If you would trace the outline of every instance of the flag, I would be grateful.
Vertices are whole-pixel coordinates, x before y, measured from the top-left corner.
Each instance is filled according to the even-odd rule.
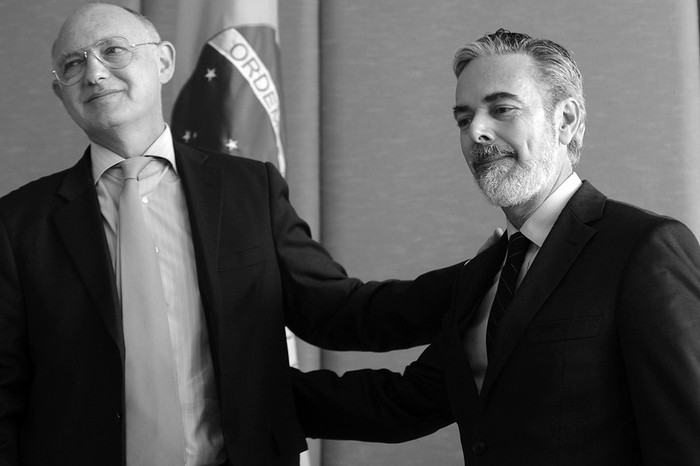
[[[283,175],[285,171],[284,134],[282,123],[282,97],[280,84],[280,67],[277,28],[277,0],[226,0],[198,2],[180,0],[178,15],[178,60],[175,87],[182,78],[182,71],[189,74],[175,102],[171,125],[175,139],[186,144],[227,153],[239,153],[245,156],[274,163]],[[194,64],[192,48],[186,47],[180,52],[184,44],[200,43]]]
[[[221,152],[235,154],[274,163],[284,177],[285,171],[284,138],[278,31],[277,0],[211,0],[203,1],[179,0],[177,15],[177,34],[175,38],[177,61],[173,84],[178,93],[173,110],[171,125],[174,139],[188,145]],[[289,364],[298,368],[296,340],[290,330],[286,329]],[[309,464],[308,451],[301,455],[301,466]]]

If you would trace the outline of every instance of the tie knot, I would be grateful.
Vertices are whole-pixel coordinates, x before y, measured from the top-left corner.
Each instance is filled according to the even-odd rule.
[[[144,156],[139,157],[134,157],[128,158],[122,161],[120,165],[123,171],[125,180],[130,179],[137,179],[139,174],[152,159],[152,157]]]
[[[512,236],[508,238],[508,257],[510,258],[517,254],[518,255],[524,255],[526,252],[531,242],[528,238],[523,235],[520,231],[516,231]]]

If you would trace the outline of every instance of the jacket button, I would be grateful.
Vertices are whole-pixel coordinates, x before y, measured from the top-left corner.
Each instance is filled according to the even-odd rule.
[[[484,454],[487,448],[487,446],[485,442],[480,440],[479,441],[475,441],[471,446],[471,450],[473,454],[479,456]]]
[[[121,415],[119,411],[115,412],[115,416],[114,417],[116,425],[121,423]]]

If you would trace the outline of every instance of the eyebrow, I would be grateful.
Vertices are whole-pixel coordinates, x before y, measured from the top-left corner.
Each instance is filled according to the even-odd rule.
[[[74,55],[79,54],[85,50],[85,48],[80,48],[82,49],[77,49],[65,52],[58,57],[56,57],[60,60],[70,57]]]
[[[56,61],[57,63],[64,60],[69,57],[79,54],[87,49],[89,49],[91,46],[81,48],[68,51],[67,51],[56,57]]]
[[[96,44],[107,39],[115,37],[116,36],[106,36],[101,38],[89,45],[76,49],[67,51],[56,58],[60,59],[64,59],[75,54],[78,54],[93,47]],[[132,43],[128,40],[127,38],[127,42]]]
[[[502,91],[500,92],[496,92],[489,94],[483,98],[483,102],[490,103],[504,99],[514,99],[520,101],[519,97],[517,95],[507,92]],[[467,105],[455,105],[453,108],[453,114],[461,113],[469,111],[473,109]]]

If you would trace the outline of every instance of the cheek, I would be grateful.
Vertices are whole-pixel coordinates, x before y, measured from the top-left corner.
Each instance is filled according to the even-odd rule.
[[[528,158],[528,154],[532,153],[534,140],[528,138],[521,134],[515,134],[511,133],[503,136],[500,140],[500,145],[501,145],[515,151],[519,160],[523,158]]]
[[[66,110],[70,115],[74,115],[80,112],[81,108],[79,96],[74,92],[63,92],[61,100]],[[76,87],[80,85],[78,84]]]
[[[474,178],[478,178],[477,175],[477,173],[473,166],[468,157],[464,156],[467,160],[467,164],[470,172]]]
[[[460,139],[463,156],[472,174],[475,174],[475,172],[471,158],[470,152],[473,146],[473,141],[466,133],[462,133]]]
[[[468,155],[473,146],[473,141],[469,135],[466,131],[460,131],[460,143],[462,151],[465,157],[468,161]]]

